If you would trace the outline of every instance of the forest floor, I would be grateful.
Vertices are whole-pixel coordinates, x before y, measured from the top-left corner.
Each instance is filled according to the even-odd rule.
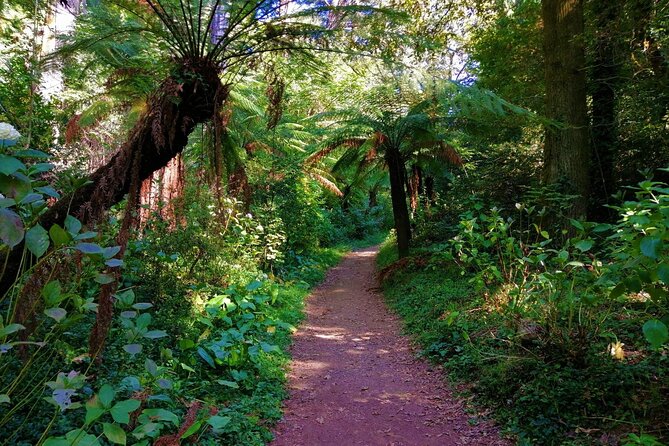
[[[456,398],[445,382],[442,372],[417,358],[409,340],[400,334],[401,321],[386,307],[375,276],[376,247],[349,253],[340,264],[329,272],[325,280],[308,299],[306,309],[307,318],[296,334],[291,350],[293,359],[289,376],[290,397],[285,404],[285,416],[276,428],[274,446],[367,445],[401,446],[418,445],[479,445],[486,446],[511,444],[500,437],[496,427],[466,413],[462,401]]]

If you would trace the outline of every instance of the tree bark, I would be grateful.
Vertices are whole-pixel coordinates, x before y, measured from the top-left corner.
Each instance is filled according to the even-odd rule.
[[[583,216],[586,212],[590,185],[589,176],[590,151],[588,141],[588,121],[586,99],[585,55],[583,37],[583,0],[542,0],[542,14],[544,29],[544,43],[547,117],[558,122],[558,125],[550,125],[546,127],[544,153],[543,180],[546,184],[562,184],[563,192],[577,195],[569,213],[571,217]]]
[[[408,256],[409,252],[409,245],[411,234],[409,212],[408,212],[405,188],[405,177],[406,175],[404,162],[401,154],[397,148],[387,147],[385,151],[385,157],[389,172],[391,192],[391,198],[399,257],[402,258]]]
[[[621,64],[618,48],[618,26],[621,10],[620,0],[592,0],[592,11],[596,37],[594,51],[591,86],[592,102],[591,115],[592,157],[592,199],[588,217],[595,221],[606,221],[615,218],[616,213],[606,206],[609,202],[611,194],[616,190],[614,168],[617,154],[616,89],[618,84]]]
[[[182,65],[181,72],[167,78],[155,94],[149,99],[147,109],[130,133],[126,142],[107,164],[97,169],[90,177],[90,181],[70,195],[62,198],[39,218],[39,223],[48,230],[54,223],[62,225],[68,213],[74,215],[85,225],[93,223],[100,219],[107,209],[121,201],[129,191],[133,175],[132,164],[136,154],[140,153],[139,166],[136,170],[141,182],[154,172],[166,166],[168,162],[183,150],[187,144],[189,135],[197,125],[211,119],[227,96],[228,88],[221,84],[217,67],[205,62],[192,61]],[[0,281],[0,296],[12,286],[18,274],[23,247],[22,243],[9,253],[8,265]]]

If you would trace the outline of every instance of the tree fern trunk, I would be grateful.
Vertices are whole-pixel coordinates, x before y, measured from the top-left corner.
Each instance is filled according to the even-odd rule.
[[[215,111],[227,97],[228,89],[221,84],[216,66],[199,64],[195,61],[179,74],[166,79],[158,90],[149,100],[147,110],[132,129],[126,142],[107,164],[100,167],[91,175],[89,183],[68,196],[64,197],[42,215],[39,221],[42,226],[48,229],[54,224],[63,224],[68,212],[80,219],[83,224],[94,223],[102,217],[107,209],[121,201],[128,192],[132,181],[132,163],[138,152],[140,158],[138,172],[140,182],[148,178],[151,174],[167,165],[169,161],[182,151],[187,144],[189,135],[197,125],[211,119]],[[19,272],[23,245],[19,245],[9,254],[8,265],[0,281],[0,296],[12,286]]]
[[[411,236],[409,212],[408,212],[405,188],[405,166],[400,152],[395,148],[388,147],[385,152],[385,156],[389,171],[391,190],[391,198],[395,228],[396,232],[399,257],[406,257],[409,253],[409,244]]]

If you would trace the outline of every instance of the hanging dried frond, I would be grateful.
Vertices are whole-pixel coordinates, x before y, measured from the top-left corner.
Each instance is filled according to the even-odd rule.
[[[338,188],[336,184],[323,176],[317,173],[313,172],[308,172],[309,176],[325,188],[340,197],[344,197],[344,193]]]
[[[376,147],[372,147],[365,155],[364,161],[363,161],[365,165],[369,165],[370,164],[377,158],[378,154]]]
[[[451,145],[441,141],[440,147],[435,152],[435,156],[442,159],[447,161],[451,164],[455,166],[461,166],[465,163],[462,158],[455,148]]]
[[[71,144],[79,139],[81,135],[81,127],[79,126],[79,122],[81,118],[81,114],[75,114],[68,122],[66,126],[65,136],[65,140],[66,144]]]
[[[242,164],[238,164],[229,176],[228,179],[228,192],[231,196],[242,199],[241,200],[247,210],[250,205],[252,192],[246,171]]]

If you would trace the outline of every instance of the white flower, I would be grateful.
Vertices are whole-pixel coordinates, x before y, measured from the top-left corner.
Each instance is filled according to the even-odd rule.
[[[11,125],[7,123],[0,123],[0,139],[10,140],[15,141],[21,136],[19,132]]]

